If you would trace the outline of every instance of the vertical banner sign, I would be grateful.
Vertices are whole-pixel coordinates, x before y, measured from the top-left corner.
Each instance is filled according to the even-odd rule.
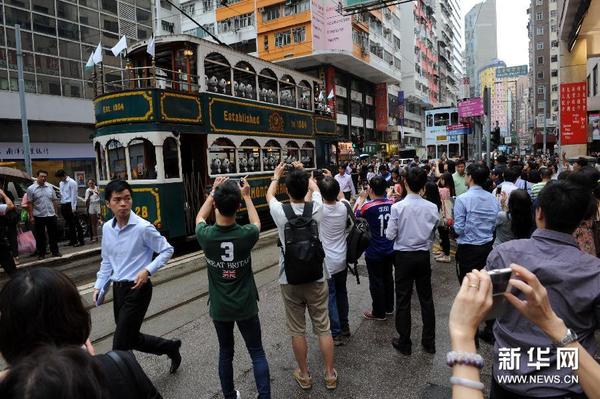
[[[326,99],[327,103],[331,110],[333,118],[336,119],[336,108],[335,85],[335,68],[329,64],[326,71],[326,89],[324,95]],[[334,95],[331,99],[327,98],[332,91]]]
[[[404,91],[399,91],[398,94],[398,99],[397,104],[398,108],[397,119],[397,125],[399,126],[403,126],[403,122],[405,109],[404,96]]]
[[[560,111],[561,127],[560,131],[561,137],[561,144],[565,145],[576,144],[587,144],[587,105],[586,82],[578,82],[574,83],[560,84]]]
[[[375,111],[376,117],[375,126],[375,130],[380,131],[387,131],[388,123],[388,102],[387,83],[381,83],[376,85],[375,94]]]

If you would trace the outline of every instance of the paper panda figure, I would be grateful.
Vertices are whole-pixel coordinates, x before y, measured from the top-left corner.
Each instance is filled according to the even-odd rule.
[[[248,169],[248,162],[246,158],[241,158],[240,163],[240,173],[243,173],[247,171]]]
[[[256,162],[254,157],[250,157],[248,160],[248,171],[253,172],[255,169],[255,164]]]
[[[274,157],[269,157],[269,166],[270,170],[274,170],[276,165],[276,161]]]
[[[265,101],[267,101],[267,97],[268,93],[267,89],[263,87],[260,91],[262,100]]]
[[[233,87],[234,95],[238,96],[238,92],[239,86],[237,81],[234,81],[233,83]]]
[[[217,90],[218,81],[215,75],[211,76],[208,82],[209,90],[216,92]]]
[[[229,173],[229,167],[230,163],[228,159],[226,158],[224,158],[221,162],[221,173]]]
[[[263,170],[269,170],[269,166],[268,157],[265,156],[263,159]]]
[[[244,83],[240,83],[239,88],[239,94],[241,97],[245,97],[246,95],[246,85]]]
[[[247,84],[245,88],[246,94],[246,98],[253,98],[253,86],[251,84]]]
[[[268,89],[267,98],[268,96],[268,101],[273,102],[274,102],[275,94],[273,90],[272,89]]]
[[[219,82],[219,86],[221,89],[222,93],[226,94],[226,89],[227,83],[225,79],[223,77]]]
[[[211,164],[211,174],[219,174],[220,172],[221,162],[218,158],[214,158]]]

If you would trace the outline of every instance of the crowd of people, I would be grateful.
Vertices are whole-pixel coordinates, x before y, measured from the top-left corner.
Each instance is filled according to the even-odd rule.
[[[593,357],[597,349],[594,334],[600,322],[600,229],[600,173],[583,158],[571,165],[554,157],[508,158],[499,154],[491,171],[483,162],[416,160],[402,167],[398,161],[364,160],[355,165],[340,165],[335,175],[329,170],[306,171],[301,163],[276,166],[266,196],[271,217],[277,226],[280,252],[278,281],[285,311],[285,322],[296,364],[291,376],[302,390],[310,390],[316,382],[308,364],[307,313],[323,360],[322,385],[335,391],[339,379],[333,352],[351,339],[347,282],[349,253],[364,252],[372,303],[370,308],[360,310],[364,319],[374,323],[394,317],[397,336],[389,343],[403,357],[413,353],[411,297],[415,286],[423,325],[419,346],[427,355],[436,353],[436,306],[432,292],[432,260],[446,264],[455,260],[458,292],[448,322],[452,351],[446,357],[452,373],[453,398],[482,398],[485,390],[480,375],[484,359],[476,352],[481,340],[494,346],[490,398],[600,398],[600,367]],[[59,272],[42,267],[15,273],[0,293],[0,351],[10,367],[1,377],[0,394],[7,398],[76,397],[106,398],[161,397],[129,351],[135,350],[169,357],[171,374],[181,366],[180,341],[150,336],[139,331],[152,297],[151,277],[171,258],[174,249],[151,224],[132,213],[132,190],[126,182],[117,180],[106,185],[105,198],[114,218],[103,225],[102,262],[94,288],[93,301],[100,306],[110,282],[114,289],[115,331],[112,352],[96,356],[88,339],[92,323],[72,282]],[[258,398],[271,398],[270,366],[263,348],[257,289],[252,270],[252,252],[262,225],[250,194],[249,181],[217,177],[196,218],[196,236],[206,258],[209,287],[209,311],[219,343],[218,373],[225,399],[242,398],[234,383],[234,325],[238,326],[252,362]],[[578,350],[578,365],[559,366],[565,361],[558,353],[565,349]],[[237,214],[242,204],[250,223],[240,226]],[[0,213],[4,213],[14,205],[5,197]],[[277,193],[281,183],[287,188],[286,202]],[[510,275],[503,288],[495,278]],[[512,367],[507,367],[507,352],[512,356]]]

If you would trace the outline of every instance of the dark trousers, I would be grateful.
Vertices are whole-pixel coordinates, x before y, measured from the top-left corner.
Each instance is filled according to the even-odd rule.
[[[412,343],[410,338],[411,332],[411,297],[414,283],[417,292],[421,308],[421,313],[423,322],[423,326],[421,343],[426,346],[433,346],[435,343],[435,316],[434,305],[432,295],[431,278],[430,255],[429,251],[412,251],[408,252],[396,251],[394,260],[395,272],[396,298],[396,329],[399,335],[399,345],[403,347],[410,347]]]
[[[369,288],[372,300],[372,313],[373,317],[384,318],[386,313],[392,313],[394,309],[394,288],[393,265],[393,254],[380,260],[371,260],[365,257],[369,279]]]
[[[2,267],[9,276],[13,276],[16,271],[16,265],[15,265],[12,252],[10,248],[9,242],[4,231],[1,231],[4,227],[0,226],[0,267]]]
[[[152,282],[149,280],[138,289],[132,290],[133,282],[117,282],[113,283],[114,291],[113,308],[116,327],[113,340],[113,350],[130,350],[134,349],[142,352],[160,355],[172,353],[176,348],[173,341],[140,333],[140,329],[152,297]]]
[[[457,274],[459,280],[459,284],[462,284],[462,281],[466,274],[470,272],[474,269],[480,270],[485,267],[489,253],[491,253],[493,241],[481,245],[461,244],[458,245],[456,254]]]
[[[346,200],[350,201],[351,197],[351,191],[346,191],[348,192],[343,192],[344,196]]]
[[[442,250],[445,256],[449,256],[450,254],[450,246],[449,229],[446,227],[439,226],[438,229],[440,240]]]
[[[72,207],[70,203],[68,204],[61,204],[61,213],[68,227],[69,235],[69,241],[71,245],[75,244],[78,242],[83,245],[84,243],[83,231],[78,219],[77,214],[72,211]]]
[[[13,257],[18,257],[19,254],[18,249],[17,230],[17,226],[18,222],[13,222],[15,223],[7,223],[7,236],[11,252]]]
[[[47,231],[51,254],[57,254],[59,253],[57,241],[57,219],[55,215],[50,217],[34,217],[35,223],[35,229],[36,247],[38,255],[42,256],[46,254],[46,231]]]
[[[261,327],[258,315],[247,320],[239,321],[219,321],[213,320],[217,334],[219,343],[219,375],[222,389],[225,399],[236,399],[236,394],[234,384],[233,362],[234,354],[234,324],[237,324],[241,334],[245,342],[246,347],[252,359],[253,369],[259,399],[271,399],[270,378],[269,367],[263,347],[261,337]]]
[[[490,390],[490,399],[534,399],[534,397],[524,396],[511,392],[505,389],[500,385],[496,381],[492,376],[492,382]],[[543,398],[552,399],[587,399],[587,396],[584,394],[576,394],[572,393],[568,394],[559,396],[546,396]]]
[[[349,330],[349,322],[348,318],[349,312],[349,305],[347,289],[347,268],[339,272],[332,275],[332,279],[335,286],[335,294],[336,302],[340,324],[341,331]]]

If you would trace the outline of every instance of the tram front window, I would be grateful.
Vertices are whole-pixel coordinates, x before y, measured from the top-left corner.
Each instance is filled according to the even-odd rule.
[[[302,146],[301,153],[301,159],[300,159],[303,164],[305,168],[313,168],[315,167],[314,160],[315,150],[314,152],[314,147],[311,143],[307,142]]]
[[[163,156],[165,176],[166,179],[175,178],[180,178],[179,168],[178,149],[177,141],[174,138],[170,137],[164,141],[163,146]]]
[[[108,158],[109,164],[109,172],[111,180],[121,179],[128,180],[127,171],[125,153],[125,148],[119,141],[115,140],[111,140],[107,145]]]
[[[238,160],[239,164],[238,169],[240,173],[258,172],[261,170],[260,155],[260,148],[258,144],[255,140],[248,139],[241,143],[241,147],[238,151]]]
[[[274,170],[277,165],[281,162],[281,146],[277,141],[273,140],[269,140],[265,145],[263,149],[263,170],[266,171]]]
[[[96,143],[95,146],[96,155],[96,159],[98,164],[99,176],[99,180],[106,180],[107,176],[106,169],[105,149],[99,144],[101,143]]]
[[[219,138],[212,143],[209,150],[209,155],[210,171],[211,175],[236,173],[235,145],[228,139],[224,138]]]
[[[156,157],[154,145],[149,141],[145,139],[134,139],[128,144],[131,169],[131,179],[154,179],[157,177],[156,168]]]

